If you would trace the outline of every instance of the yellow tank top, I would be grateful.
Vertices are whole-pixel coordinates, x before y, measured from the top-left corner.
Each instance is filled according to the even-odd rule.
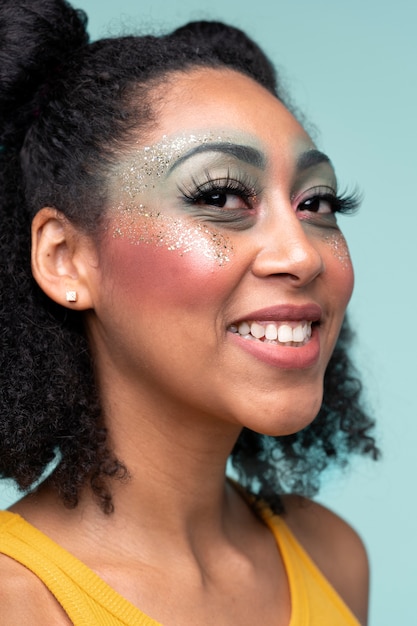
[[[0,512],[0,552],[12,558],[26,567],[40,578],[61,605],[75,626],[161,626],[161,624],[143,613],[114,590],[89,568],[41,532],[17,515],[6,511]],[[264,519],[274,535],[285,565],[289,583],[292,608],[290,626],[359,626],[359,623],[337,593],[327,581],[295,538],[281,517],[265,512]]]

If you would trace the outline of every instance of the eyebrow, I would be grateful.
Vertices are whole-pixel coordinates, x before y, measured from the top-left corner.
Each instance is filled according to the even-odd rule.
[[[296,170],[299,172],[307,169],[311,167],[316,166],[323,163],[328,163],[331,167],[332,165],[331,161],[327,155],[315,149],[312,149],[302,153],[297,160],[296,166]]]
[[[231,155],[239,160],[254,166],[260,169],[264,169],[266,165],[266,158],[260,151],[252,147],[238,144],[233,144],[225,142],[221,142],[219,143],[212,143],[202,144],[190,150],[179,158],[168,170],[168,175],[177,167],[186,160],[195,155],[207,152],[220,152],[224,154]]]

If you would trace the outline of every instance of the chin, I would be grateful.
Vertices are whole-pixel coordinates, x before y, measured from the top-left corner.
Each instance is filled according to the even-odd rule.
[[[320,410],[322,402],[322,390],[313,397],[311,394],[305,394],[305,400],[301,402],[299,397],[295,402],[293,393],[288,402],[284,404],[282,402],[269,403],[267,408],[263,408],[259,406],[254,409],[244,426],[260,434],[277,437],[294,434],[302,430],[311,424],[317,416]]]

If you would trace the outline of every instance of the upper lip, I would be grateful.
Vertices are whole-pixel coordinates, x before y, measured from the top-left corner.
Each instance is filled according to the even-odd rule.
[[[303,321],[320,322],[322,315],[322,310],[320,306],[314,303],[308,303],[304,305],[296,305],[286,304],[263,308],[249,313],[234,321],[235,324],[245,321],[293,321]]]

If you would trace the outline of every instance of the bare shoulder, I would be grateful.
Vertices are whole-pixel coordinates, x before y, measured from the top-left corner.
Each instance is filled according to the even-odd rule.
[[[325,507],[317,503],[299,496],[291,495],[284,497],[284,505],[286,509],[285,521],[306,551],[324,575],[363,625],[367,624],[369,586],[369,565],[366,550],[360,537],[355,530],[340,517]]]
[[[71,623],[61,607],[39,579],[31,572],[23,566],[7,556],[0,554],[0,624],[19,624],[19,626],[43,626],[47,624],[53,626],[67,626]]]

